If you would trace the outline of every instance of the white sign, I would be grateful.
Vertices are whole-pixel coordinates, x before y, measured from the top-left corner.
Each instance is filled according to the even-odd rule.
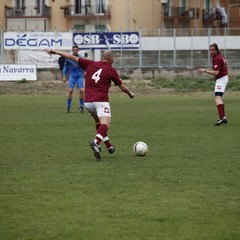
[[[18,63],[21,64],[36,64],[37,68],[59,68],[58,59],[61,56],[53,54],[51,56],[45,51],[40,51],[24,50],[20,50],[18,53]]]
[[[0,81],[20,81],[26,79],[24,80],[31,81],[36,81],[37,79],[37,70],[36,65],[25,65],[6,64],[2,64],[4,65],[0,65]]]
[[[71,50],[72,48],[72,33],[70,32],[63,33],[55,32],[20,32],[22,33],[14,32],[5,32],[4,35],[4,49],[10,49],[21,50],[19,49],[40,50],[47,49],[51,48],[59,50]]]

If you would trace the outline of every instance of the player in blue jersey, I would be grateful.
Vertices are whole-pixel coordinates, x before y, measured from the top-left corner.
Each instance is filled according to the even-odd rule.
[[[63,82],[66,83],[67,79],[67,74],[68,76],[68,83],[69,89],[67,99],[67,112],[70,113],[71,109],[73,94],[76,85],[79,90],[79,108],[80,112],[83,112],[84,98],[84,71],[80,68],[78,63],[69,59],[66,59],[65,62],[62,72],[63,78]],[[78,53],[80,51],[79,50],[78,46],[73,46],[72,49],[72,54],[75,56],[80,57]]]

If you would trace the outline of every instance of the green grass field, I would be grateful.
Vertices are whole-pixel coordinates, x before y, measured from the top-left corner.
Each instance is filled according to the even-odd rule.
[[[78,113],[77,100],[75,96],[73,111],[70,115],[65,112],[65,96],[0,96],[0,178],[1,182],[0,195],[0,239],[7,240],[80,240],[117,240],[121,239],[140,240],[240,240],[240,119],[239,96],[227,94],[224,99],[229,122],[228,126],[214,127],[217,115],[213,97],[209,94],[188,96],[137,96],[133,100],[124,95],[111,95],[111,102],[113,121],[108,134],[117,151],[110,156],[103,148],[102,160],[97,162],[88,145],[88,141],[93,139],[95,132],[93,121],[87,113]],[[145,157],[134,157],[132,145],[140,139],[149,145],[149,154]]]

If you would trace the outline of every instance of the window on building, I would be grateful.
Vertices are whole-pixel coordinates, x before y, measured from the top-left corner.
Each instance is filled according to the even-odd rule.
[[[80,32],[84,32],[85,30],[85,25],[77,24],[76,23],[73,27],[73,29],[79,31]]]
[[[81,11],[82,5],[82,1],[80,0],[75,0],[75,14],[80,14],[83,12]]]
[[[105,14],[105,0],[98,0],[97,9],[97,13],[100,14]]]
[[[210,0],[205,0],[205,7],[206,9],[210,9],[211,8],[210,4]]]
[[[85,0],[85,10],[86,8],[85,13],[87,15],[93,15],[92,5],[91,4],[91,0]]]
[[[170,0],[168,0],[163,4],[163,8],[164,16],[170,16],[171,15]]]
[[[181,0],[181,7],[185,8],[186,6],[187,8],[187,0]]]
[[[185,16],[187,13],[187,0],[181,0],[180,5],[180,12],[181,16]]]
[[[105,25],[96,25],[95,28],[96,32],[106,32],[107,30],[107,26]]]
[[[15,0],[16,6],[17,9],[21,9],[25,7],[25,0]]]
[[[36,0],[36,8],[37,14],[41,14],[43,12],[45,4],[45,0]]]

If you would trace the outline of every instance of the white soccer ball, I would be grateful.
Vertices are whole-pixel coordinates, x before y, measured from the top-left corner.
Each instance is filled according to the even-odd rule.
[[[147,144],[141,141],[136,142],[133,146],[133,149],[136,156],[144,156],[146,155],[148,151],[148,147]]]

